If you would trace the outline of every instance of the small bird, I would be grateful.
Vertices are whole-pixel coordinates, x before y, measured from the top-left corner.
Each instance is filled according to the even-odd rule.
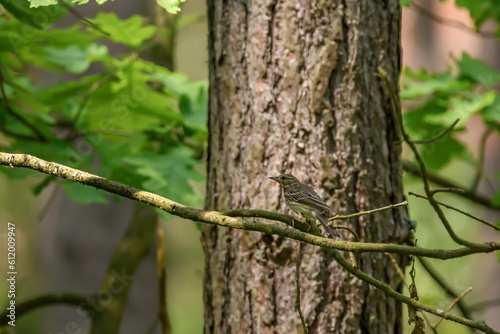
[[[300,214],[309,221],[317,219],[321,224],[330,238],[333,238],[333,236],[342,237],[338,231],[331,229],[328,225],[328,213],[333,211],[311,187],[302,183],[294,176],[290,174],[283,174],[278,176],[269,178],[279,183],[279,184],[283,190],[285,200],[287,204],[295,213]]]

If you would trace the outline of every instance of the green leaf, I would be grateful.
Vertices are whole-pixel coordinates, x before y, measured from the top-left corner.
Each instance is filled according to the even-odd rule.
[[[156,0],[158,4],[159,5],[164,8],[167,12],[174,14],[178,13],[181,10],[179,6],[180,4],[181,3],[186,1],[184,0]]]
[[[208,104],[207,83],[205,82],[202,82],[193,84],[191,89],[188,89],[189,93],[182,94],[179,103],[179,107],[184,118],[185,125],[196,127],[200,129],[206,129],[207,125],[207,118],[208,114],[207,109]]]
[[[30,7],[32,8],[36,8],[40,6],[58,5],[58,0],[28,0],[30,3]]]
[[[196,195],[190,181],[203,182],[205,178],[193,168],[201,163],[192,158],[193,153],[192,150],[184,146],[177,146],[179,147],[169,148],[167,152],[163,154],[145,153],[138,153],[128,157],[124,158],[124,162],[136,167],[136,173],[142,175],[145,179],[142,185],[145,189],[178,202],[193,206],[193,203],[201,203],[201,198]]]
[[[494,100],[492,104],[484,108],[481,112],[481,116],[482,116],[485,123],[490,127],[497,130],[498,131],[500,131],[500,96],[496,95]]]
[[[404,7],[409,7],[410,5],[414,0],[400,0],[400,5]]]
[[[61,17],[66,11],[63,7],[59,5],[55,6],[35,8],[30,8],[30,2],[26,0],[1,0],[0,3],[5,9],[20,21],[34,28],[41,29],[47,26]],[[24,39],[31,37],[31,32],[25,29],[21,34]]]
[[[450,134],[446,134],[437,140],[428,144],[420,145],[420,152],[426,166],[430,170],[438,170],[449,164],[453,159],[457,159],[469,162],[472,166],[475,163],[465,146],[457,140],[450,136]]]
[[[33,188],[33,193],[34,195],[38,195],[52,182],[57,180],[57,177],[52,175],[50,175],[45,177],[44,177],[42,181]]]
[[[500,10],[500,5],[497,0],[480,0],[482,1],[474,0],[456,0],[456,5],[468,9],[471,17],[475,22],[476,29],[480,29],[483,23],[484,23],[490,18],[494,18],[498,22]]]
[[[457,129],[462,128],[467,121],[474,115],[480,112],[486,107],[491,105],[495,100],[496,94],[493,92],[488,92],[478,95],[471,95],[467,97],[463,96],[452,97],[448,102],[451,107],[447,112],[443,113],[428,115],[422,119],[425,123],[438,125],[445,128],[451,125],[457,118],[461,120],[459,122],[456,126]]]
[[[497,192],[492,201],[493,205],[498,206],[500,206],[500,191],[498,192]]]
[[[107,47],[103,45],[92,44],[83,50],[79,46],[73,45],[69,46],[64,49],[60,49],[49,46],[45,48],[47,52],[46,60],[51,63],[57,65],[64,67],[68,72],[79,74],[85,72],[88,68],[92,60],[99,57],[107,55]]]
[[[66,192],[69,198],[78,203],[83,204],[98,203],[107,204],[106,192],[79,183],[66,180],[61,180],[60,183]]]
[[[134,48],[139,46],[146,40],[151,38],[154,34],[156,30],[156,27],[152,25],[143,26],[142,21],[143,21],[143,17],[139,15],[135,15],[125,20],[119,19],[115,13],[109,13],[99,12],[93,21],[97,25],[103,30],[109,33],[111,40]]]
[[[434,74],[429,74],[424,70],[422,69],[418,71],[412,71],[407,68],[404,71],[404,76],[402,77],[403,89],[400,94],[400,98],[403,100],[411,100],[422,96],[426,96],[437,93],[443,93],[450,94],[469,90],[471,85],[470,83],[458,80],[452,77],[449,72]]]
[[[462,55],[462,59],[457,62],[458,69],[459,69],[461,78],[469,79],[477,83],[488,87],[500,82],[500,73],[479,59],[471,58],[468,54],[464,53]]]

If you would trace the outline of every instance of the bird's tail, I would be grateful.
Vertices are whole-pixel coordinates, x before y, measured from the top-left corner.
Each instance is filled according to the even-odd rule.
[[[314,212],[314,214],[324,228],[326,233],[327,233],[328,237],[333,239],[333,236],[340,238],[342,238],[342,235],[335,229],[331,229],[328,225],[328,221],[329,223],[327,216],[323,215],[322,213]]]

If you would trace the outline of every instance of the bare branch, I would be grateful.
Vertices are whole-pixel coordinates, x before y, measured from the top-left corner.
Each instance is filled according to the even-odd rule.
[[[492,200],[484,197],[472,191],[465,190],[465,193],[459,193],[460,196],[483,206],[492,209],[500,210],[500,206],[493,204]],[[427,172],[427,179],[431,182],[446,188],[460,188],[460,187],[445,179],[433,173]],[[402,162],[404,170],[418,177],[423,178],[422,174],[419,168],[408,161],[403,160]]]
[[[447,208],[458,212],[466,216],[482,223],[491,227],[496,230],[500,231],[500,227],[499,227],[480,218],[474,216],[469,213],[466,212],[452,206],[439,201],[437,201],[438,204]],[[411,192],[407,193],[409,194],[419,198],[425,199],[429,199],[425,196],[421,195]]]
[[[459,21],[440,17],[436,15],[430,11],[418,5],[414,2],[412,2],[410,7],[416,10],[421,14],[437,23],[441,24],[461,30],[472,34],[481,36],[485,38],[496,38],[496,33],[494,32],[482,31],[478,31],[474,28],[467,25]]]
[[[449,284],[429,263],[426,258],[418,257],[418,259],[422,266],[427,272],[434,280],[446,293],[449,297],[453,298],[457,298],[459,295]],[[457,305],[463,315],[467,318],[472,319],[472,315],[470,309],[465,302],[460,299],[457,300]]]
[[[415,144],[426,144],[431,143],[437,140],[453,129],[459,121],[461,119],[457,118],[453,124],[447,128],[431,139],[425,140],[414,141]]]
[[[459,301],[467,294],[472,290],[472,287],[469,287],[464,291],[452,301],[452,303],[447,307],[446,312],[448,312],[453,308],[455,304]],[[439,326],[443,319],[444,318],[440,318],[432,327],[435,329]]]
[[[308,330],[305,321],[304,317],[302,313],[300,302],[300,266],[302,255],[301,256],[302,250],[302,243],[299,242],[297,248],[296,270],[295,274],[296,286],[296,302],[295,306],[297,311],[298,311],[303,329],[305,334],[308,334]]]
[[[393,204],[383,207],[367,211],[360,212],[352,214],[346,215],[337,215],[328,219],[331,221],[336,220],[346,220],[352,218],[371,214],[373,213],[382,211],[387,210],[401,206],[405,206],[408,205],[408,201],[404,201],[404,202]]]
[[[487,129],[483,134],[481,137],[479,147],[479,164],[477,172],[475,178],[471,187],[471,191],[476,191],[482,176],[483,176],[484,171],[484,167],[485,149],[487,140],[492,133],[493,133],[493,129]]]
[[[3,103],[5,109],[9,114],[15,118],[21,123],[31,130],[34,133],[35,137],[27,136],[23,134],[14,133],[7,129],[3,121],[0,122],[0,126],[4,132],[15,137],[27,140],[35,141],[39,141],[46,142],[47,140],[40,130],[35,126],[29,122],[20,115],[15,112],[11,107],[8,102],[7,96],[4,87],[5,80],[2,72],[0,69],[0,90]]]

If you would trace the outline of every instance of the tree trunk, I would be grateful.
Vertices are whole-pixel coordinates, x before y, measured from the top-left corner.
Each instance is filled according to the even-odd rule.
[[[380,207],[403,200],[400,159],[401,149],[396,131],[394,114],[376,73],[379,66],[383,67],[396,87],[400,68],[400,29],[401,11],[398,0],[370,1],[320,0],[244,1],[208,0],[210,88],[209,117],[209,149],[206,209],[256,208],[293,214],[286,206],[277,184],[266,177],[286,172],[293,174],[303,182],[312,186],[341,215]],[[295,270],[297,242],[280,237],[205,225],[202,229],[202,241],[206,257],[204,285],[205,333],[299,333],[303,331],[299,316],[295,308]],[[310,333],[402,333],[401,305],[346,272],[320,248],[307,245],[304,249],[300,270],[301,306]],[[363,241],[401,243],[409,238],[409,225],[403,220],[404,208],[349,220],[348,224],[355,229]],[[400,290],[401,281],[388,257],[382,254],[364,254],[361,260],[362,270]]]

